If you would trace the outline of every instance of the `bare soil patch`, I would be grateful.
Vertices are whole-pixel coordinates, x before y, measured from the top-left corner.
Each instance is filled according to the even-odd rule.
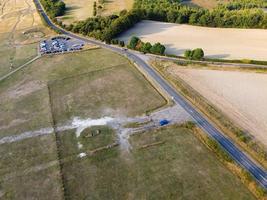
[[[199,69],[188,69],[181,67],[169,67],[170,72],[178,76],[188,83],[202,95],[240,126],[255,137],[255,139],[262,142],[267,146],[267,139],[266,135],[267,129],[267,107],[266,103],[267,99],[267,74],[232,71],[226,71]]]
[[[133,36],[138,36],[144,41],[148,41],[152,43],[160,42],[166,46],[166,54],[182,55],[186,49],[203,48],[206,56],[210,58],[233,59],[244,59],[267,60],[267,30],[253,29],[216,28],[211,28],[177,24],[160,22],[150,21],[145,20],[139,23],[134,27],[121,35],[119,38],[127,42]]]

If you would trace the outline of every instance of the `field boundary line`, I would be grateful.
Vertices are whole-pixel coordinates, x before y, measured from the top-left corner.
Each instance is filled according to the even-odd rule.
[[[14,70],[5,75],[0,78],[0,82],[4,80],[12,75],[18,71],[22,69],[33,62],[42,57],[39,55],[38,55],[32,59],[24,64],[20,66]]]
[[[63,164],[61,160],[60,145],[60,140],[58,135],[56,131],[56,125],[53,113],[52,101],[51,97],[51,93],[50,89],[49,84],[47,84],[48,96],[49,100],[49,104],[51,116],[51,119],[53,130],[55,137],[56,149],[57,155],[57,159],[59,167],[59,171],[61,183],[63,199],[67,199],[66,194],[66,189],[64,181],[64,175],[62,170],[63,168]]]
[[[54,83],[63,81],[65,80],[74,78],[79,77],[85,76],[91,74],[98,73],[103,71],[110,70],[121,67],[123,67],[126,63],[127,65],[126,61],[125,63],[117,65],[111,66],[104,68],[95,70],[82,73],[70,76],[63,77],[62,79],[57,79],[49,81],[48,81],[47,85],[49,85],[49,86],[54,84]]]

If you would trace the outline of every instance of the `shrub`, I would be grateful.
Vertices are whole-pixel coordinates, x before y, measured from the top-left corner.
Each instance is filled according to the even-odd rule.
[[[192,59],[191,58],[192,51],[190,50],[186,50],[184,53],[184,57],[188,59]]]
[[[190,59],[196,60],[200,60],[204,58],[204,53],[203,49],[199,48],[192,50],[186,50],[184,53],[185,58]]]
[[[159,43],[154,44],[151,48],[150,51],[150,52],[154,54],[164,55],[165,49],[166,49],[165,46]]]
[[[140,40],[138,37],[133,36],[130,41],[128,45],[128,48],[133,49],[135,49]]]
[[[124,47],[125,45],[124,41],[119,41],[119,46]]]
[[[203,59],[204,55],[204,51],[200,48],[196,48],[198,49],[194,49],[192,52],[192,59],[196,60],[200,60]]]
[[[144,43],[141,48],[141,51],[145,53],[150,53],[151,51],[152,46],[151,43],[147,42],[148,43]]]

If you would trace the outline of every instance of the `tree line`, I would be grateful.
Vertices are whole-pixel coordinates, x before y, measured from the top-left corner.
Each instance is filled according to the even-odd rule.
[[[47,13],[51,19],[54,19],[56,17],[64,15],[64,14],[66,10],[66,6],[64,2],[60,0],[40,0],[40,1],[42,4]]]
[[[71,31],[92,37],[108,43],[110,43],[112,39],[133,26],[142,19],[142,12],[139,10],[133,10],[129,12],[125,11],[123,11],[118,15],[113,15],[105,17],[99,16],[92,18],[88,18],[87,20],[81,21],[78,22],[65,27],[67,30]]]
[[[212,27],[228,27],[251,28],[267,28],[267,14],[261,9],[267,6],[265,0],[235,0],[225,4],[221,4],[212,10],[207,10],[207,9],[185,6],[181,4],[180,0],[135,0],[134,6],[132,10],[128,12],[125,10],[121,11],[120,14],[103,17],[104,16],[97,16],[86,19],[67,26],[58,21],[55,17],[64,14],[66,8],[64,3],[60,0],[40,0],[49,15],[54,21],[68,30],[98,39],[110,43],[112,39],[116,37],[123,32],[132,27],[141,20],[145,19],[168,22],[183,24],[188,24]]]
[[[143,52],[144,53],[149,53],[161,55],[164,55],[165,51],[165,46],[159,43],[155,43],[153,46],[151,43],[147,42],[146,43],[142,41],[141,40],[140,38],[133,36],[130,41],[128,45],[126,46],[130,49],[131,49]]]
[[[198,25],[212,27],[226,27],[249,28],[267,28],[267,14],[261,9],[267,6],[265,0],[243,0],[233,1],[225,4],[221,4],[214,9],[213,10],[209,10],[201,8],[190,7],[182,5],[179,0],[136,0],[134,5],[134,9],[144,9],[144,19],[176,23]]]

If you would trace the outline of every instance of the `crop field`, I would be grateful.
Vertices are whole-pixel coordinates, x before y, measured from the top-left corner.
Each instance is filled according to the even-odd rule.
[[[267,107],[266,103],[267,99],[267,73],[258,73],[235,71],[199,69],[191,68],[186,68],[177,66],[173,66],[168,69],[172,74],[177,75],[185,81],[219,109],[234,122],[240,126],[255,137],[255,139],[262,142],[266,147],[267,141],[266,133],[267,129]]]
[[[119,38],[127,43],[132,36],[140,37],[141,41],[154,43],[159,42],[165,45],[167,54],[179,55],[183,55],[184,51],[188,49],[202,48],[204,50],[206,57],[210,58],[231,59],[244,59],[267,60],[267,49],[265,48],[267,44],[267,30],[253,29],[216,28],[210,28],[187,25],[150,21],[144,20],[121,35]]]
[[[94,13],[94,8],[93,10],[94,2],[97,2],[97,15],[106,16],[113,14],[117,14],[122,10],[126,9],[129,10],[132,8],[133,4],[133,0],[105,0],[101,1],[89,0],[64,0],[65,5],[66,3],[67,10],[64,16],[58,17],[66,24],[70,24],[74,22],[87,19],[89,17],[93,17]]]
[[[180,199],[214,199],[218,198],[223,199],[255,199],[240,181],[221,164],[214,155],[209,152],[197,139],[190,130],[176,126],[166,128],[134,135],[129,138],[131,150],[126,152],[118,146],[107,149],[103,149],[84,157],[79,157],[75,156],[82,150],[77,147],[77,139],[75,135],[75,131],[69,131],[60,134],[60,154],[63,158],[62,169],[64,176],[63,184],[65,189],[65,196],[70,199]],[[89,151],[110,144],[114,142],[115,135],[114,131],[106,126],[96,127],[92,127],[81,133],[82,139],[79,140],[83,145],[83,151]],[[86,135],[95,130],[99,130],[100,134],[94,137],[86,137]]]
[[[13,0],[8,1],[6,0],[0,0],[0,61],[0,76],[1,76],[7,73],[37,56],[37,42],[41,39],[47,36],[52,34],[50,30],[42,25],[42,22],[35,8],[33,1],[25,0],[19,0],[21,1]]]
[[[96,49],[77,53],[53,56],[42,57],[14,75],[0,83],[0,151],[1,153],[0,158],[1,162],[0,169],[0,199],[61,199],[63,196],[62,187],[62,179],[58,159],[58,154],[55,135],[53,129],[54,123],[54,118],[60,122],[68,122],[73,116],[84,117],[95,117],[100,115],[101,108],[105,108],[106,114],[110,114],[141,115],[150,109],[154,109],[166,104],[166,102],[163,98],[128,61],[127,59],[114,53],[101,49]],[[66,111],[66,105],[70,106],[73,108]],[[127,95],[137,101],[132,103],[132,99],[128,99]],[[62,107],[57,106],[56,102],[61,102]],[[60,91],[62,96],[56,94]],[[117,76],[122,78],[117,80]],[[95,102],[94,106],[90,103]]]

